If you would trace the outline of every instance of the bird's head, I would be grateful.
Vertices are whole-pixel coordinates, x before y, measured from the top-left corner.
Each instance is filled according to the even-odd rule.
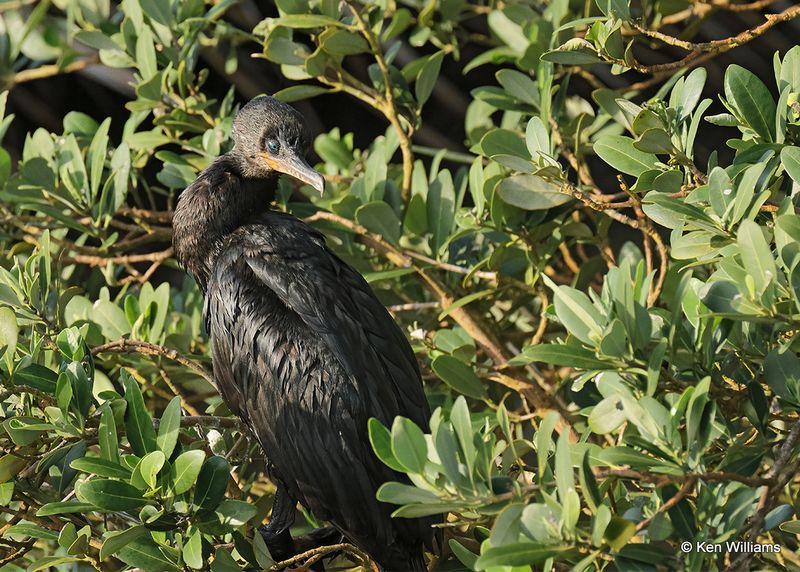
[[[311,186],[321,193],[324,189],[324,178],[306,162],[305,155],[310,145],[310,135],[303,118],[294,108],[272,97],[260,96],[253,99],[240,110],[235,119],[233,129],[234,148],[233,152],[239,159],[245,176],[255,178],[265,178],[276,173],[284,173]]]

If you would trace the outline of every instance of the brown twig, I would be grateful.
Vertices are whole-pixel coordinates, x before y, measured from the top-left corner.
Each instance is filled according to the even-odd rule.
[[[238,419],[231,417],[223,417],[207,415],[194,415],[190,416],[182,416],[179,424],[183,427],[197,426],[207,428],[218,429],[227,428],[242,429],[243,425]],[[154,428],[158,429],[160,421],[157,419],[153,419]]]
[[[38,67],[19,71],[14,74],[10,79],[8,83],[8,87],[23,83],[67,73],[73,73],[84,69],[90,65],[96,64],[98,60],[95,56],[83,59],[77,60],[65,66],[54,64],[43,65]]]
[[[364,566],[371,566],[371,558],[352,544],[346,543],[340,543],[324,546],[316,547],[296,555],[290,558],[274,564],[269,570],[271,572],[276,572],[297,564],[304,563],[303,569],[308,569],[315,562],[327,555],[338,552],[345,552],[350,554],[357,558]]]
[[[746,476],[735,473],[723,471],[719,471],[682,475],[681,476],[673,475],[645,473],[628,469],[602,469],[597,472],[595,476],[599,478],[619,477],[619,478],[636,480],[648,483],[664,484],[668,483],[683,482],[689,478],[694,478],[701,481],[714,482],[738,482],[753,487],[757,487],[771,484],[773,481],[767,477]]]
[[[164,357],[181,364],[190,369],[202,377],[211,384],[214,385],[213,375],[206,368],[196,362],[185,357],[175,350],[147,342],[136,340],[132,340],[123,338],[115,341],[93,347],[92,354],[95,355],[108,352],[123,353],[138,353],[146,355],[154,355]]]
[[[191,415],[196,416],[200,415],[199,411],[190,403],[188,402],[187,397],[184,393],[183,390],[173,383],[171,378],[163,368],[160,368],[160,373],[164,382],[169,388],[173,395],[179,397],[181,401],[181,407]]]
[[[636,532],[639,533],[652,523],[656,516],[669,510],[675,506],[689,494],[693,488],[697,480],[697,476],[691,475],[686,478],[686,479],[675,495],[674,495],[658,508],[654,514],[638,523],[636,527]]]
[[[436,309],[440,307],[439,302],[435,301],[431,302],[417,302],[393,305],[386,308],[390,311],[393,312],[414,311],[428,309]]]
[[[109,263],[122,264],[129,264],[141,262],[161,262],[172,256],[173,252],[172,246],[163,251],[140,254],[132,254],[111,256],[76,254],[70,257],[65,258],[66,263],[74,262],[91,266],[105,266]]]
[[[679,47],[690,52],[683,58],[674,62],[650,65],[643,65],[637,62],[629,64],[621,60],[614,59],[614,63],[633,68],[641,73],[649,74],[675,70],[686,66],[701,57],[704,53],[721,54],[754,40],[779,23],[785,22],[800,16],[800,5],[795,5],[777,14],[767,14],[765,22],[755,27],[728,38],[699,43],[691,42],[637,25],[632,26],[642,35],[655,39],[672,46]]]

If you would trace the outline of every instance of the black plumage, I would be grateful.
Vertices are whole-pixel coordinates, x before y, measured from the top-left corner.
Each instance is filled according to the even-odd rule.
[[[212,339],[214,378],[228,406],[245,421],[267,455],[269,474],[279,488],[265,537],[275,551],[292,551],[288,529],[293,520],[297,500],[369,554],[387,570],[424,570],[423,545],[432,545],[432,519],[391,519],[392,506],[375,500],[376,489],[388,480],[406,480],[376,459],[368,440],[367,423],[372,416],[389,425],[400,414],[427,429],[429,412],[416,359],[404,335],[361,275],[327,248],[323,235],[295,217],[267,209],[272,191],[269,181],[278,172],[285,172],[323,191],[324,180],[303,161],[310,139],[301,116],[294,109],[269,97],[258,97],[241,109],[234,124],[234,150],[214,161],[180,197],[174,216],[174,245],[177,258],[193,276],[205,294],[204,318]]]

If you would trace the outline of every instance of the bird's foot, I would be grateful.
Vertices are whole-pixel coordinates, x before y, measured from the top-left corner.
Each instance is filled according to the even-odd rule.
[[[344,542],[344,535],[338,530],[331,526],[326,526],[314,530],[306,535],[300,536],[294,539],[295,547],[298,554],[310,550],[324,546],[328,546]]]
[[[295,550],[294,541],[288,529],[278,532],[269,523],[259,530],[272,557],[277,563],[288,559],[296,554]]]
[[[316,529],[305,535],[292,538],[288,530],[275,534],[268,524],[260,529],[262,535],[273,559],[277,562],[281,562],[295,556],[316,548],[338,544],[344,541],[344,535],[332,526],[328,526]],[[322,572],[324,568],[323,561],[319,560],[310,566],[311,570]],[[338,552],[333,552],[324,556],[325,560],[336,556]]]

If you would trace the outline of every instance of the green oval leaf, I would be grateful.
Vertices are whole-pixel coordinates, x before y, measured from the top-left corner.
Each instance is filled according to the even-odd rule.
[[[147,504],[147,500],[143,498],[140,490],[127,483],[109,479],[94,479],[85,482],[78,487],[80,498],[103,510],[116,511],[127,511],[135,509]]]

